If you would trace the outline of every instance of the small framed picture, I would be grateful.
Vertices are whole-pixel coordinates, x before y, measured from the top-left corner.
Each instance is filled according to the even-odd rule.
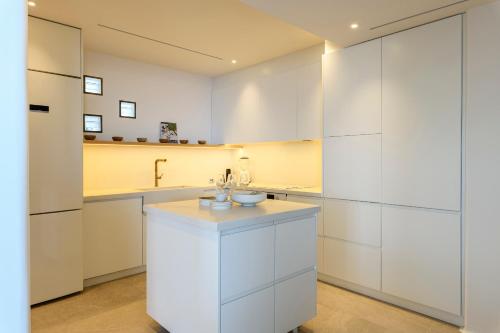
[[[103,95],[103,79],[99,77],[90,76],[84,75],[84,93],[86,94]]]
[[[83,130],[84,132],[97,133],[101,133],[103,132],[102,121],[102,115],[86,114],[84,114],[83,117]]]
[[[177,127],[176,123],[165,122],[161,122],[160,131],[160,139],[167,139],[169,143],[178,143]]]
[[[119,102],[119,116],[123,118],[136,118],[136,103],[131,101],[127,101],[121,100]]]

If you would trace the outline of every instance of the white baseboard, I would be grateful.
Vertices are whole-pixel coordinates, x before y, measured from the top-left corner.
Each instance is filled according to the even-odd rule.
[[[146,266],[141,266],[125,270],[104,275],[92,278],[86,279],[83,281],[84,288],[103,283],[118,279],[129,276],[134,275],[145,272],[146,270]]]

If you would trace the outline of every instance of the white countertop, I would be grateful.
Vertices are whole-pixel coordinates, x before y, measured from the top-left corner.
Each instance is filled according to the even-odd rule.
[[[258,204],[256,207],[243,207],[238,204],[234,203],[232,208],[225,210],[213,210],[207,207],[200,206],[198,200],[187,200],[183,201],[170,202],[146,205],[145,210],[147,214],[152,216],[170,221],[185,223],[204,229],[211,231],[221,231],[236,228],[244,227],[273,221],[279,219],[286,219],[315,214],[319,211],[319,207],[315,205],[277,200],[267,200]]]

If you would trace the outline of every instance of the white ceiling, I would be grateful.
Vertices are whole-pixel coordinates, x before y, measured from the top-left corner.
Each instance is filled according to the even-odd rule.
[[[309,31],[330,41],[333,47],[344,47],[392,33],[462,12],[469,8],[492,0],[468,0],[464,1],[456,0],[240,0],[243,2],[283,20]],[[350,23],[359,23],[359,28],[355,30],[350,29]],[[393,22],[408,17],[410,18],[397,22]],[[378,28],[373,28],[384,24],[388,24]]]
[[[201,74],[213,76],[251,65],[315,45],[324,41],[314,35],[261,12],[236,0],[35,0],[38,6],[29,8],[29,14],[83,28],[84,49],[86,49]],[[221,60],[157,42],[158,41],[174,44],[221,58]],[[99,24],[111,27],[155,40],[154,41],[99,26]],[[231,63],[231,59],[237,59],[236,65]]]

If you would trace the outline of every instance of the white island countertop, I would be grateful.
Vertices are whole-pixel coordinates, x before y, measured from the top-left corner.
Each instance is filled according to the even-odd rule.
[[[263,223],[271,222],[278,219],[280,220],[315,214],[319,211],[319,206],[301,203],[276,200],[267,200],[256,205],[256,207],[243,207],[236,203],[228,210],[213,210],[208,207],[200,206],[198,200],[187,200],[183,201],[169,202],[146,205],[145,210],[148,215],[152,215],[163,218],[167,221],[171,220],[178,222],[187,223],[194,226],[211,231],[222,231],[236,228],[247,227]]]

